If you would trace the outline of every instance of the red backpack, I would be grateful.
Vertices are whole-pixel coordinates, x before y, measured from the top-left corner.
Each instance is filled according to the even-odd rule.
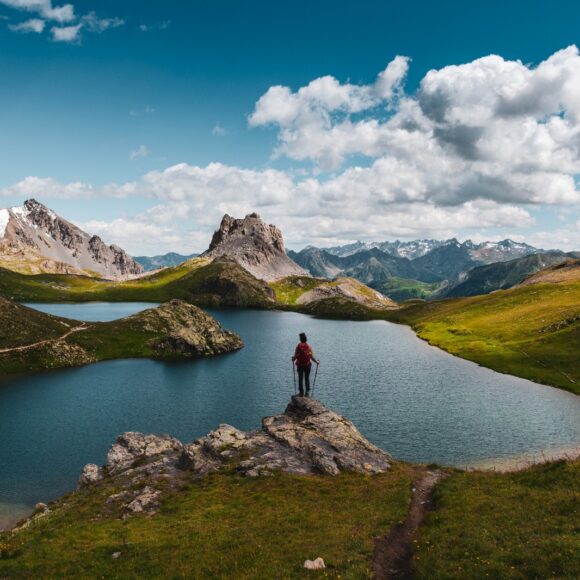
[[[296,358],[296,363],[298,367],[303,368],[310,366],[311,362],[311,358],[312,352],[311,347],[306,343],[302,343],[302,342],[297,345],[295,354]]]

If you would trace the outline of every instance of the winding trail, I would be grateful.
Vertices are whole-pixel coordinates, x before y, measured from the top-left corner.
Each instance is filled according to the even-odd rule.
[[[414,577],[412,562],[414,551],[413,542],[419,528],[424,521],[427,515],[433,508],[433,491],[438,482],[446,476],[444,472],[437,470],[431,471],[426,469],[413,483],[413,494],[406,519],[401,523],[394,524],[388,534],[375,539],[375,547],[373,565],[374,576],[377,580],[410,579]]]
[[[45,344],[60,342],[67,339],[70,336],[75,333],[85,330],[90,327],[86,324],[82,324],[69,330],[68,332],[61,336],[56,338],[47,339],[34,343],[27,345],[17,347],[13,347],[4,349],[0,349],[0,354],[4,354],[14,352],[19,352],[29,350]]]

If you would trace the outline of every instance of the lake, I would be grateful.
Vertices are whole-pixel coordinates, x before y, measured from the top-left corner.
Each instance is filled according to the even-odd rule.
[[[403,460],[460,466],[498,459],[534,457],[580,446],[580,397],[549,387],[493,371],[452,356],[419,340],[409,328],[381,321],[365,322],[318,320],[295,312],[233,311],[211,311],[224,326],[239,333],[247,346],[237,353],[197,361],[173,363],[145,360],[121,360],[0,381],[0,524],[29,510],[35,502],[51,500],[74,488],[84,463],[103,464],[107,450],[121,432],[169,433],[188,443],[224,422],[245,430],[259,427],[262,416],[281,413],[294,390],[290,358],[300,332],[305,331],[321,363],[315,396],[334,410],[349,417],[369,440]],[[150,304],[35,304],[39,310],[81,320],[107,320],[139,311]]]

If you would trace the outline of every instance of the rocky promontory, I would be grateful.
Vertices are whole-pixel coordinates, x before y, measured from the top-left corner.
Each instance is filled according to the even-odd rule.
[[[213,472],[232,470],[246,477],[268,476],[278,472],[302,475],[324,475],[335,476],[343,472],[376,474],[388,471],[394,461],[390,455],[370,443],[349,420],[326,408],[320,401],[304,397],[293,396],[284,413],[262,419],[262,429],[246,432],[225,424],[190,444],[184,443],[168,435],[148,435],[132,432],[122,434],[108,451],[106,464],[102,467],[92,464],[85,465],[79,481],[79,489],[115,483],[115,493],[108,497],[105,503],[118,507],[125,518],[134,513],[157,511],[165,491],[178,489],[189,481],[202,478]]]
[[[208,250],[201,256],[209,258],[224,256],[231,258],[259,279],[269,281],[295,275],[309,276],[308,272],[295,263],[286,253],[282,233],[276,226],[266,224],[257,213],[252,213],[239,220],[226,214],[222,219],[219,229],[215,231]]]

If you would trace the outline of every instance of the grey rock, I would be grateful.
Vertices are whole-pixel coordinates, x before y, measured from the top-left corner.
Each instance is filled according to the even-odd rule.
[[[117,442],[112,446],[107,455],[106,470],[111,474],[117,473],[131,467],[138,461],[144,461],[167,452],[176,451],[181,451],[184,445],[176,439],[168,435],[146,435],[134,432],[127,432],[118,437]]]
[[[320,557],[319,557],[314,560],[306,560],[303,567],[306,569],[311,570],[319,570],[324,569],[326,568],[324,560]]]
[[[79,487],[84,487],[91,484],[95,483],[99,481],[103,478],[103,472],[101,468],[94,464],[88,464],[84,466],[84,467],[81,475],[79,479]]]
[[[130,512],[135,513],[152,512],[159,507],[162,494],[160,490],[154,490],[147,485],[132,502],[128,504],[127,509]]]
[[[257,278],[269,281],[289,276],[309,276],[308,272],[296,264],[286,253],[282,233],[276,226],[266,224],[257,213],[253,213],[240,220],[225,214],[219,228],[214,234],[208,250],[201,257],[214,258],[225,256],[233,259]]]
[[[144,272],[143,267],[120,248],[114,245],[108,246],[97,236],[92,236],[59,216],[42,204],[33,199],[28,199],[22,206],[0,210],[0,222],[6,222],[6,227],[0,233],[0,262],[7,268],[21,269],[22,262],[34,273],[44,273],[96,274],[103,278],[114,279],[126,279],[140,275]]]
[[[185,445],[169,435],[160,436],[129,432],[120,436],[108,452],[106,465],[100,469],[93,464],[85,466],[80,484],[95,483],[102,479],[118,478],[125,490],[110,496],[106,503],[125,505],[125,517],[138,513],[154,513],[160,505],[163,492],[156,488],[177,489],[186,482],[226,468],[233,468],[246,477],[268,476],[278,472],[306,475],[322,474],[334,477],[342,472],[356,472],[366,474],[375,474],[388,471],[393,461],[390,455],[370,443],[349,420],[326,408],[321,402],[309,398],[294,396],[283,414],[264,418],[260,430],[244,432],[225,424],[190,444]],[[131,492],[136,486],[142,491]]]

